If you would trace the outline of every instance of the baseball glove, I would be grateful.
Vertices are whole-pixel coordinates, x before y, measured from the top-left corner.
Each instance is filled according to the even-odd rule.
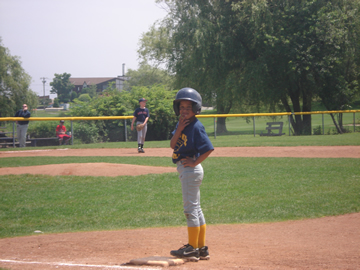
[[[146,125],[142,124],[138,124],[136,127],[137,132],[138,131],[141,131],[144,127]]]

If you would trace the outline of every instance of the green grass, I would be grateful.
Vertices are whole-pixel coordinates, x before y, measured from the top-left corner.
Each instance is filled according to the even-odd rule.
[[[140,176],[99,177],[26,175],[3,175],[0,181],[0,237],[12,237],[32,234],[36,229],[48,233],[99,230],[115,230],[128,228],[177,226],[186,224],[182,208],[181,188],[177,173],[169,173]],[[205,172],[205,178],[201,189],[202,205],[208,224],[267,222],[311,218],[356,212],[360,212],[360,168],[358,159],[334,159],[274,158],[223,158],[209,157],[203,164]],[[151,157],[31,157],[27,158],[1,158],[1,166],[9,166],[16,161],[20,165],[32,165],[77,162],[105,162],[143,164],[163,166],[174,166],[169,158]]]
[[[360,145],[360,133],[348,133],[340,135],[322,135],[300,136],[287,136],[273,137],[246,135],[238,135],[216,136],[216,140],[213,135],[209,137],[215,147],[219,147],[264,146],[329,146],[352,145]],[[73,149],[96,148],[137,148],[137,142],[109,142],[107,143],[85,144],[80,144],[61,146],[37,147],[29,147],[25,150],[61,149],[68,148]],[[145,148],[169,148],[170,144],[169,140],[164,141],[145,141]],[[15,148],[0,148],[0,151],[23,151],[24,149]]]
[[[39,109],[32,113],[32,117],[59,117],[63,116],[66,111],[44,111],[43,109]]]

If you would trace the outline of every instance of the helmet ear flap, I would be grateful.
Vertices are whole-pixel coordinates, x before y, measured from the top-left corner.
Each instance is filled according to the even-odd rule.
[[[200,105],[197,103],[193,102],[193,104],[192,108],[193,112],[197,115],[198,114],[200,114],[201,110],[201,105]]]
[[[176,115],[177,116],[181,115],[180,114],[179,105],[181,103],[175,100],[173,102],[173,108]]]

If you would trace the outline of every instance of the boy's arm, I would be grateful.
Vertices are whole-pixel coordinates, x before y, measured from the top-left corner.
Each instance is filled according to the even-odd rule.
[[[182,159],[182,163],[184,166],[185,167],[194,167],[201,163],[203,161],[215,150],[213,149],[210,150],[201,155],[195,160],[191,157],[188,157],[184,159]]]
[[[143,124],[145,125],[148,121],[149,117],[147,117],[144,122]]]
[[[136,117],[134,116],[132,120],[131,126],[131,130],[132,130],[135,128],[133,127]]]
[[[173,150],[176,146],[177,141],[181,134],[181,130],[178,129],[180,128],[178,128],[171,139],[170,144],[170,146]]]

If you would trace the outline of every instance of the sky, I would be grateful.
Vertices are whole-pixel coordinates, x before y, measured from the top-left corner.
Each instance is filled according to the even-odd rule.
[[[33,78],[30,88],[40,96],[44,95],[43,79],[45,76],[45,95],[49,95],[51,88],[50,83],[56,74],[70,73],[72,77],[114,77],[122,75],[122,68],[125,63],[125,72],[129,69],[138,69],[139,62],[137,52],[142,34],[148,31],[154,22],[165,17],[166,11],[153,0],[0,0],[0,36],[2,40],[2,45],[10,50],[10,55],[20,57],[23,69]],[[57,97],[51,94],[51,98]]]

